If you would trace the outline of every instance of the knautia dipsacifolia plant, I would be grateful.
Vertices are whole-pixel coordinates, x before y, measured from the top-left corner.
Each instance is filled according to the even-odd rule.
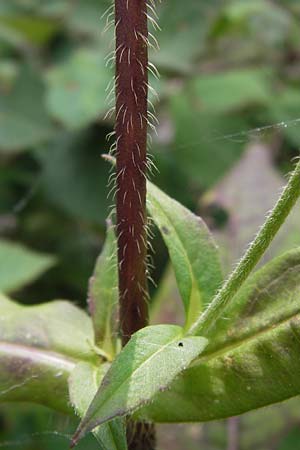
[[[116,0],[109,13],[114,18],[116,39],[115,48],[115,154],[109,157],[115,171],[116,195],[115,214],[109,218],[106,241],[90,281],[88,299],[90,316],[66,301],[56,301],[33,307],[22,306],[5,297],[0,297],[0,373],[1,401],[30,401],[40,403],[71,415],[77,413],[82,419],[72,441],[73,446],[89,431],[93,432],[102,450],[155,450],[155,423],[200,422],[224,418],[287,399],[300,393],[300,249],[295,249],[273,260],[255,272],[251,273],[283,223],[300,195],[300,163],[298,163],[279,199],[252,243],[228,279],[223,281],[218,249],[207,227],[201,219],[147,181],[147,136],[153,115],[148,110],[148,70],[156,71],[148,61],[148,22],[155,23],[155,1],[150,0]],[[149,216],[160,232],[168,249],[185,311],[185,325],[149,325],[149,310],[151,306],[147,286],[147,257]]]

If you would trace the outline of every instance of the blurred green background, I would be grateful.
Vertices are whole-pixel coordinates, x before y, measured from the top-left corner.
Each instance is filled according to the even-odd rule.
[[[108,108],[106,86],[113,76],[113,69],[106,66],[105,57],[113,48],[113,26],[105,34],[106,18],[101,16],[111,4],[110,0],[0,0],[0,289],[17,300],[29,304],[64,297],[85,307],[87,284],[105,235],[105,219],[113,202],[107,195],[108,166],[100,156],[110,149],[105,137],[113,128],[113,120],[104,118]],[[295,157],[299,155],[300,129],[300,1],[296,0],[163,0],[157,9],[161,31],[156,33],[160,46],[159,51],[150,51],[151,60],[159,69],[162,78],[151,80],[160,97],[152,97],[159,123],[151,150],[157,169],[151,178],[169,194],[203,216],[214,232],[222,250],[225,272],[240,255],[275,200]],[[285,404],[250,413],[236,419],[203,425],[159,426],[159,449],[248,450],[300,450],[300,400],[294,399]],[[68,436],[76,427],[71,420],[37,406],[3,404],[0,408],[0,448],[31,450],[62,450],[68,448]],[[153,278],[161,287],[150,287],[156,302],[165,306],[155,321],[180,321],[180,308],[172,301],[178,297],[163,242],[156,236],[153,243],[155,249]],[[264,259],[300,244],[300,211],[298,206]],[[83,449],[97,449],[97,443],[91,437],[82,444]]]

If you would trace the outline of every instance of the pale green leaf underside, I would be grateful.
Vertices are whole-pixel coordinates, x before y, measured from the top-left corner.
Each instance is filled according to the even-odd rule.
[[[220,265],[219,253],[211,234],[201,218],[195,215],[190,211],[179,203],[169,197],[150,182],[147,185],[148,190],[147,197],[147,208],[155,223],[158,227],[167,246],[186,313],[186,327],[190,326],[194,320],[209,303],[221,284],[222,280],[221,263]]]
[[[107,364],[99,368],[85,362],[81,362],[74,369],[69,379],[69,384],[70,400],[76,411],[82,418],[86,412],[98,389],[104,374],[107,370]],[[101,450],[127,450],[126,432],[123,419],[117,418],[109,422],[105,423],[94,429],[93,433],[98,441]]]
[[[236,296],[235,301],[226,310],[210,337],[209,344],[197,361],[172,384],[167,392],[157,395],[151,405],[138,412],[141,417],[161,422],[205,421],[233,416],[263,406],[281,401],[300,394],[300,250],[293,250],[269,263],[251,276]],[[172,407],[176,403],[176,408]]]
[[[116,417],[128,414],[149,402],[158,391],[165,390],[176,376],[180,374],[203,350],[207,343],[207,339],[200,337],[192,337],[184,338],[182,328],[174,325],[158,325],[144,328],[136,333],[118,356],[105,376],[101,385],[85,416],[80,425],[75,436],[75,442],[86,433],[99,425]]]
[[[95,355],[92,350],[92,345],[94,340],[94,336],[91,321],[84,311],[76,307],[67,301],[61,300],[57,300],[34,306],[24,306],[14,302],[0,295],[0,343],[17,343],[29,347],[38,348],[57,352],[71,357],[78,360],[95,360]]]
[[[0,294],[0,402],[15,401],[27,401],[42,404],[63,412],[70,414],[71,409],[68,403],[67,379],[78,361],[82,360],[95,361],[96,357],[90,348],[93,341],[93,331],[90,319],[83,311],[66,301],[54,301],[40,305],[32,306],[23,306],[12,301]]]

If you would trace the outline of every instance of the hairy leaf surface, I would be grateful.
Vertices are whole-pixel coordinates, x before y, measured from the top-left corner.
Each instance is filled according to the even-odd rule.
[[[192,337],[184,338],[182,328],[174,325],[158,325],[144,328],[133,335],[129,342],[115,360],[105,376],[101,385],[74,437],[74,444],[85,434],[97,426],[119,416],[129,414],[141,406],[149,402],[158,391],[167,389],[172,380],[184,370],[203,350],[207,344],[207,340],[201,337]]]
[[[190,325],[193,321],[208,304],[215,293],[220,286],[222,281],[222,276],[219,257],[218,250],[208,229],[200,217],[196,216],[186,208],[176,201],[172,199],[151,183],[148,183],[147,208],[153,219],[159,229],[168,248],[179,289],[184,305],[187,319],[185,324]]]

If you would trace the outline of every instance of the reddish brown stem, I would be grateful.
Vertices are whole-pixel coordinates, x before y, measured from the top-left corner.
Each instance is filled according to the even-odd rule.
[[[120,323],[123,346],[127,343],[133,333],[147,325],[148,321],[148,313],[147,300],[148,296],[146,266],[147,241],[146,230],[146,157],[147,135],[148,57],[148,40],[147,9],[146,0],[115,0],[116,48],[116,123],[115,127],[117,147],[116,152],[117,168],[117,227],[119,271]],[[155,446],[155,431],[153,425],[129,421],[127,427],[128,449],[133,450],[153,450]]]
[[[116,42],[116,123],[115,127],[117,143],[117,226],[119,274],[120,310],[120,321],[123,345],[127,342],[133,333],[146,325],[148,321],[147,294],[146,257],[147,246],[146,239],[146,154],[147,134],[148,56],[147,41],[148,37],[146,0],[115,0]]]

